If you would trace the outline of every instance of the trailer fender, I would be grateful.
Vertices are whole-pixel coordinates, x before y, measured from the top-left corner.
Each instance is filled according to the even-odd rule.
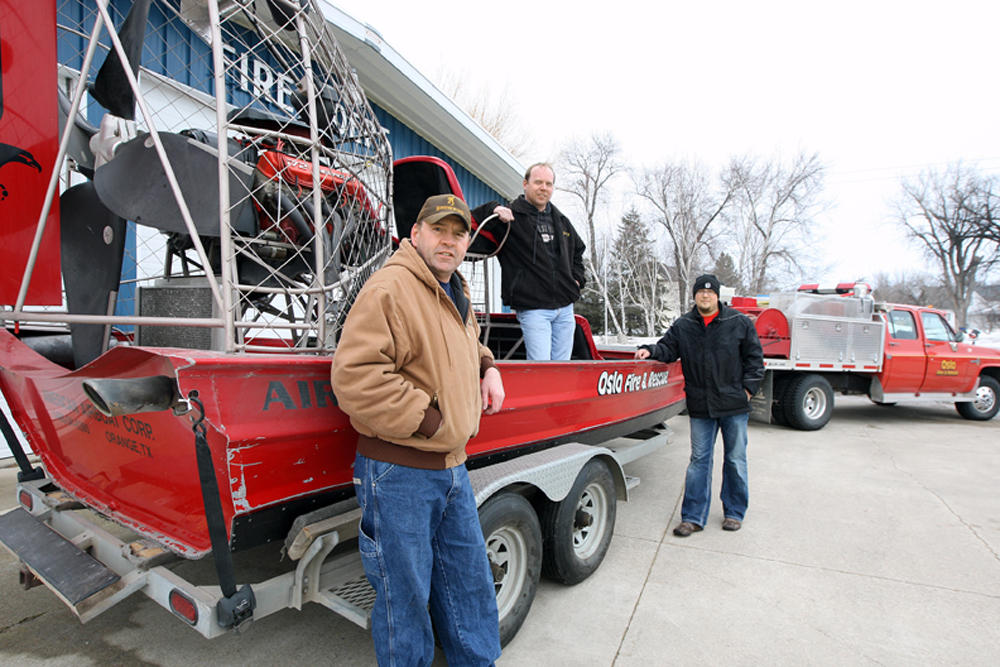
[[[572,443],[568,443],[503,462],[470,471],[469,475],[478,507],[502,489],[515,485],[528,485],[538,489],[552,502],[559,502],[568,495],[582,468],[593,458],[602,458],[614,477],[617,499],[627,502],[629,485],[621,463],[613,451],[605,447]]]

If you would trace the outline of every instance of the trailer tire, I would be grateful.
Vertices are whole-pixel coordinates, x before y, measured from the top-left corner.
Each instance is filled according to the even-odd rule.
[[[788,424],[795,429],[808,431],[817,430],[823,427],[831,419],[834,402],[833,391],[829,383],[823,376],[814,374],[807,374],[791,380],[785,394],[785,417]]]
[[[548,503],[541,513],[541,521],[544,544],[543,573],[549,578],[567,585],[573,585],[587,578],[599,567],[607,552],[613,533],[616,516],[616,491],[611,472],[603,461],[592,458],[580,471],[567,497],[557,503]]]
[[[514,493],[502,493],[493,497],[481,506],[479,515],[496,592],[501,646],[506,645],[516,634],[527,616],[535,596],[540,575],[542,556],[542,537],[538,518],[531,504],[523,497]]]
[[[976,398],[972,401],[955,403],[956,409],[961,416],[969,420],[986,421],[992,419],[1000,409],[1000,382],[990,376],[984,375],[979,378],[979,385],[976,391]]]

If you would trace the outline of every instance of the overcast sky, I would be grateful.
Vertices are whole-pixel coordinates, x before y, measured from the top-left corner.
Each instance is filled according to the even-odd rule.
[[[922,270],[927,263],[893,223],[891,203],[898,195],[900,178],[961,160],[986,172],[1000,171],[1000,137],[994,127],[998,93],[996,32],[1000,24],[1000,2],[849,1],[821,3],[785,0],[604,3],[512,0],[492,3],[446,0],[402,4],[397,0],[332,0],[333,4],[376,29],[394,49],[432,79],[445,68],[475,82],[487,81],[503,91],[536,140],[528,161],[553,158],[566,140],[609,130],[619,139],[625,160],[639,168],[675,159],[698,160],[716,169],[733,156],[747,153],[787,159],[801,151],[818,153],[827,170],[825,196],[832,208],[820,217],[817,235],[832,270],[813,279],[832,281],[871,276],[881,270]],[[633,198],[625,192],[624,201],[612,202],[616,217]]]

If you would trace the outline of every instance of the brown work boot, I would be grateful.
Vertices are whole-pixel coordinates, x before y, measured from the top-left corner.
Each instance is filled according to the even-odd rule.
[[[680,537],[686,537],[695,532],[699,532],[703,529],[702,526],[688,522],[681,522],[673,531],[673,535]]]
[[[722,529],[728,531],[738,531],[741,527],[741,521],[734,518],[725,518],[722,524]]]

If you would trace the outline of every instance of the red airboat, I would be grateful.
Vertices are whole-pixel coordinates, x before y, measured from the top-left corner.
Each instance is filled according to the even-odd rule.
[[[157,3],[156,29],[219,36],[226,46],[205,52],[226,70],[217,74],[215,126],[197,129],[160,126],[145,103],[134,74],[151,0],[136,1],[91,89],[108,112],[100,130],[80,119],[81,84],[60,101],[64,141],[54,122],[17,125],[38,101],[4,99],[8,112],[23,105],[11,125],[0,117],[0,140],[29,135],[35,156],[55,156],[35,175],[49,187],[13,188],[0,219],[9,264],[26,268],[0,281],[5,329],[0,330],[0,386],[15,422],[43,464],[33,469],[4,417],[4,435],[21,464],[21,510],[0,517],[0,539],[84,619],[140,588],[211,637],[252,615],[254,603],[234,591],[229,553],[299,536],[302,518],[353,499],[352,466],[357,435],[339,408],[328,377],[339,328],[362,282],[389,256],[393,234],[405,236],[424,197],[443,192],[462,193],[449,166],[438,158],[406,158],[393,167],[386,138],[314,4],[274,0],[230,13],[170,13],[171,3]],[[502,463],[542,460],[557,450],[574,463],[566,486],[535,478],[552,461],[522,465],[502,479],[539,490],[536,508],[558,507],[589,460],[603,461],[615,486],[586,482],[571,503],[598,501],[603,516],[597,552],[586,537],[582,571],[598,566],[615,517],[611,495],[626,496],[628,483],[612,451],[596,446],[618,437],[657,434],[660,425],[684,407],[680,368],[596,348],[587,321],[578,316],[573,358],[567,362],[526,362],[519,327],[513,314],[480,314],[483,336],[498,360],[508,396],[500,413],[483,417],[479,435],[468,444],[469,469],[494,473]],[[85,549],[69,542],[82,534],[61,511],[84,506],[135,532],[158,557],[109,554],[110,536],[89,548],[98,576],[66,589],[52,574],[67,565],[55,553],[78,559]],[[268,99],[228,91],[224,82],[238,79],[239,54],[249,51],[283,64],[288,79],[299,81],[291,115]],[[168,552],[193,560],[211,554],[219,570],[221,595],[176,585],[163,593],[154,563]],[[522,602],[530,566],[513,585],[509,606],[498,579],[502,623],[511,614],[508,640],[528,611]],[[138,222],[131,276],[122,277],[126,220]],[[326,603],[313,580],[311,593],[283,592],[267,611],[311,599]],[[328,551],[308,556],[320,566],[349,521],[343,519],[316,539],[327,540]],[[477,249],[495,250],[504,237],[484,221]],[[577,537],[592,533],[587,506],[565,528]],[[56,66],[54,47],[20,61],[39,69]],[[135,312],[115,314],[118,295],[139,288]],[[191,619],[175,607],[175,591],[186,599],[198,618]],[[79,175],[56,196],[59,176],[68,169]],[[94,56],[96,36],[79,59],[86,73]],[[110,19],[103,3],[96,4],[96,30]]]

